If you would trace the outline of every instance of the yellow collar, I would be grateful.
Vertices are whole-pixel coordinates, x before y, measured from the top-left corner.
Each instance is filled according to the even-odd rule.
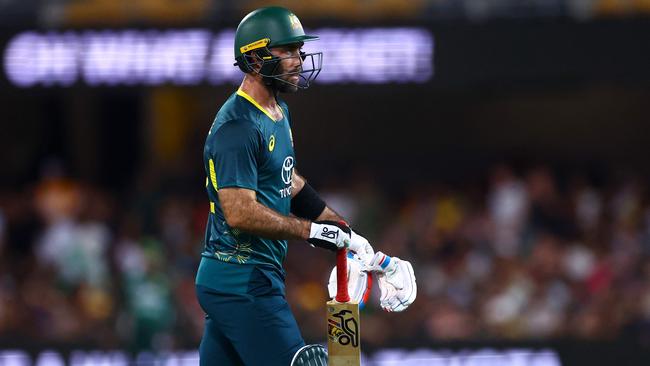
[[[271,113],[264,108],[258,103],[249,95],[241,89],[238,89],[236,93],[238,95],[246,99],[247,100],[260,110],[274,122],[276,122],[279,120],[275,120],[272,116]],[[282,114],[284,114],[281,107],[280,109]]]

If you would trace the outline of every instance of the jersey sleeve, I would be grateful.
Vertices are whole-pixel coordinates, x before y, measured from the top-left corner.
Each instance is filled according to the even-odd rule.
[[[253,190],[257,190],[258,166],[260,147],[263,146],[261,133],[252,122],[241,120],[234,120],[225,123],[218,128],[212,141],[211,152],[210,157],[213,161],[214,169],[218,188],[235,187],[245,188]]]

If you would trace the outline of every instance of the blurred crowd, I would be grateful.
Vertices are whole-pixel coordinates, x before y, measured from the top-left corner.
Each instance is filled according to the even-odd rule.
[[[402,191],[387,193],[370,178],[359,177],[344,187],[333,183],[319,188],[328,203],[350,220],[354,228],[366,236],[377,250],[412,261],[418,282],[418,299],[405,313],[391,314],[380,311],[376,292],[363,312],[363,343],[371,347],[456,340],[609,339],[624,337],[650,344],[650,196],[643,179],[625,178],[603,184],[578,174],[560,179],[550,167],[534,167],[519,171],[501,164],[488,171],[482,179],[454,185],[431,181],[411,184]],[[153,348],[157,349],[197,347],[201,336],[204,316],[195,299],[193,286],[209,208],[203,192],[156,187],[151,178],[141,178],[130,192],[111,192],[55,174],[50,174],[20,192],[0,191],[0,339],[23,339],[31,342],[84,344],[99,347]],[[328,253],[299,242],[291,242],[287,263],[287,296],[306,340],[324,342],[323,303],[326,297],[326,282],[334,260]]]
[[[117,26],[151,24],[164,24],[168,25],[229,22],[238,20],[245,14],[258,7],[276,5],[288,7],[305,19],[329,19],[359,22],[390,19],[403,21],[448,19],[455,20],[476,20],[528,18],[569,17],[580,19],[607,18],[626,16],[647,16],[650,12],[650,0],[433,0],[375,0],[367,1],[334,0],[326,1],[284,0],[280,1],[258,0],[223,1],[209,0],[65,0],[47,1],[25,0],[0,0],[0,19],[4,24],[18,26],[33,22],[46,26]]]

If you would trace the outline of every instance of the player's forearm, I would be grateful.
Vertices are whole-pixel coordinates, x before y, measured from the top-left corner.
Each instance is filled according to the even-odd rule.
[[[333,210],[330,208],[326,206],[322,213],[318,216],[317,220],[340,221],[345,221],[342,217]]]
[[[240,230],[269,239],[301,239],[305,240],[309,238],[310,228],[310,221],[294,217],[285,216],[257,202],[252,202],[239,207],[236,213],[227,219],[229,225]]]
[[[296,169],[294,169],[294,172],[292,178],[292,189],[291,196],[294,197],[301,191],[306,183],[306,182],[305,178],[298,174]]]

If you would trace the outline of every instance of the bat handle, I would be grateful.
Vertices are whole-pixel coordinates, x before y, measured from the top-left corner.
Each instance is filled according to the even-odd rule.
[[[341,303],[345,303],[350,301],[348,290],[348,282],[347,259],[347,248],[337,250],[337,293],[335,298],[337,302]]]

